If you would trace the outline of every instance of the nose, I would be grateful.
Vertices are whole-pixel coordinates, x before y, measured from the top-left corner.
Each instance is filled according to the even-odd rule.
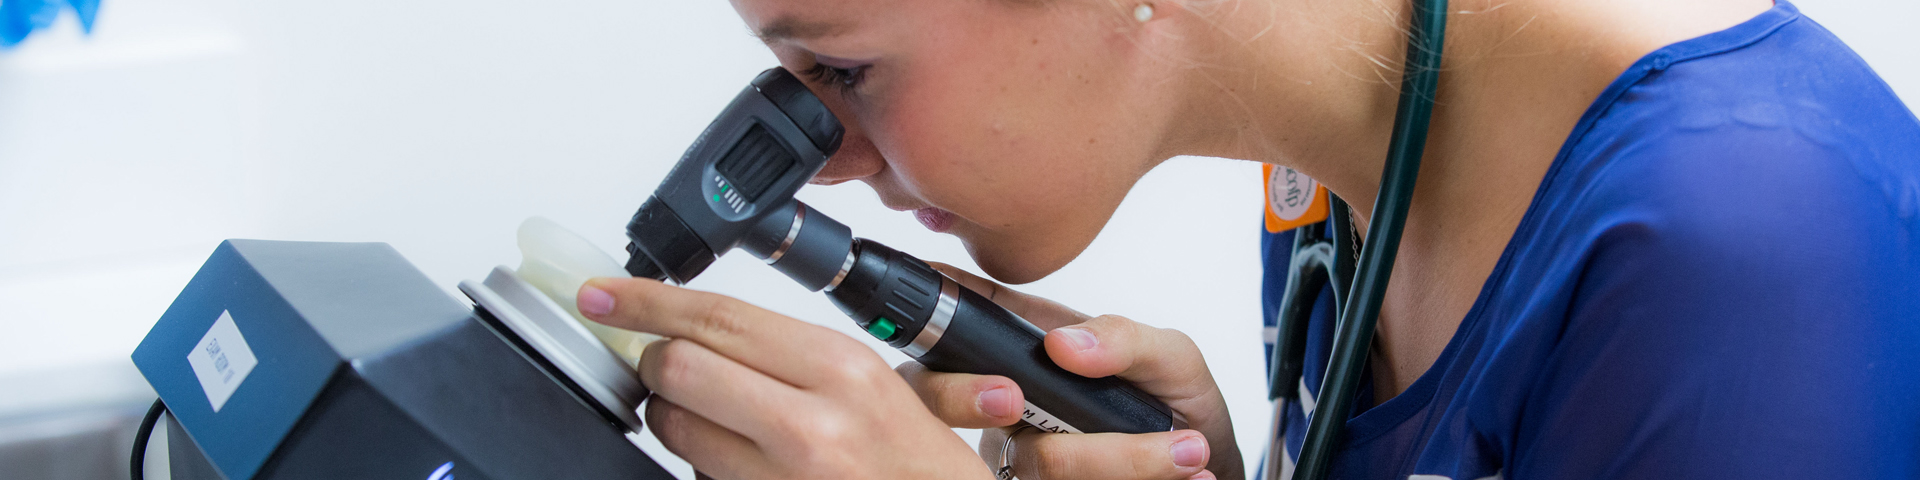
[[[869,177],[879,173],[884,168],[884,159],[868,138],[850,128],[839,149],[809,182],[818,185],[832,185]]]

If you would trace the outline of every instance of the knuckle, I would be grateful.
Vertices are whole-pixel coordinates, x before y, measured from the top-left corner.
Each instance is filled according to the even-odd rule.
[[[693,320],[694,327],[699,331],[719,336],[736,336],[746,332],[746,310],[743,304],[735,300],[717,295],[710,295],[705,298]]]
[[[1059,435],[1045,434],[1037,434],[1025,440],[1031,445],[1033,467],[1041,479],[1058,479],[1071,477],[1076,467],[1077,458],[1067,446],[1058,441]]]
[[[816,444],[829,447],[825,450],[836,452],[843,450],[839,447],[851,445],[862,439],[856,433],[850,421],[816,421],[809,423],[810,430],[816,436]]]
[[[690,413],[680,408],[656,402],[648,408],[648,428],[654,432],[664,446],[676,451],[681,447],[689,444],[690,430],[687,426],[687,417]]]
[[[977,405],[977,394],[968,383],[956,381],[953,374],[934,374],[928,378],[913,385],[915,392],[925,406],[939,419],[950,424],[969,424],[976,423],[982,415]]]
[[[796,440],[793,444],[803,448],[802,454],[812,454],[811,449],[820,445],[824,439],[836,438],[844,428],[833,414],[823,413],[810,415],[784,415],[775,420],[778,430],[783,437]]]
[[[837,479],[844,478],[846,474],[872,468],[862,465],[850,452],[857,450],[850,448],[843,448],[823,444],[819,445],[808,445],[797,455],[796,462],[798,466],[795,470],[799,472],[805,472],[801,478]]]
[[[1134,442],[1134,453],[1127,456],[1128,467],[1134,478],[1148,478],[1165,476],[1172,467],[1165,444],[1157,441]]]
[[[1122,328],[1129,328],[1138,323],[1129,318],[1121,315],[1113,314],[1101,314],[1088,321],[1090,325],[1099,328],[1111,329]]]
[[[1145,325],[1123,316],[1111,314],[1104,314],[1093,318],[1084,324],[1089,329],[1104,341],[1133,342],[1138,337],[1139,329]]]
[[[865,386],[874,383],[876,378],[881,376],[874,367],[864,362],[847,359],[833,358],[823,368],[825,373],[834,383],[851,386]]]
[[[865,439],[854,428],[851,423],[830,415],[809,415],[792,417],[782,420],[782,429],[787,437],[791,438],[789,458],[795,463],[796,471],[807,472],[849,472],[860,465],[854,464],[853,452],[862,451],[858,447]]]
[[[652,386],[656,390],[675,391],[690,384],[697,376],[696,346],[690,341],[682,339],[675,339],[654,347],[659,349],[658,364],[660,385]]]
[[[1198,352],[1199,348],[1193,339],[1184,332],[1175,329],[1159,328],[1155,331],[1164,337],[1165,341],[1171,346],[1181,352]]]
[[[835,335],[829,341],[819,359],[827,365],[826,373],[834,380],[851,387],[870,389],[887,384],[897,384],[902,382],[903,376],[895,374],[895,370],[888,368],[884,360],[864,345],[842,335]]]
[[[692,436],[692,430],[689,426],[688,418],[691,414],[686,410],[678,408],[668,409],[664,416],[663,428],[667,431],[666,439],[678,445],[688,445]]]
[[[928,401],[928,408],[944,421],[951,423],[972,423],[983,415],[976,404],[977,401],[970,397],[969,392],[955,387],[951,383],[933,392]]]
[[[1103,344],[1131,345],[1137,342],[1140,337],[1140,330],[1143,325],[1124,316],[1109,314],[1104,314],[1093,318],[1083,324],[1085,328],[1098,337]]]

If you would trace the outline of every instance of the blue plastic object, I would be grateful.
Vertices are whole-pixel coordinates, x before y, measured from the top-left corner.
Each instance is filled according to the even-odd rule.
[[[48,27],[56,19],[63,7],[71,7],[78,15],[83,31],[90,33],[98,10],[99,0],[0,0],[0,48],[12,47],[19,43],[35,30]]]

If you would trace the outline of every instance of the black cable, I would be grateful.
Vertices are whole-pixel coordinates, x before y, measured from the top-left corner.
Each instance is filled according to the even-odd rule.
[[[1349,205],[1342,199],[1337,196],[1329,194],[1329,222],[1331,233],[1330,238],[1335,254],[1328,272],[1330,283],[1333,287],[1335,306],[1334,315],[1338,317],[1340,309],[1344,307],[1343,301],[1350,296],[1359,253],[1360,243],[1353,225]]]
[[[137,431],[132,451],[130,465],[131,480],[144,480],[145,459],[150,437],[162,413],[166,412],[167,408],[162,400],[156,399],[145,415]]]
[[[1294,480],[1323,480],[1330,471],[1333,451],[1339,445],[1357,387],[1366,380],[1363,373],[1408,210],[1410,206],[1438,87],[1447,15],[1447,0],[1413,0],[1405,69],[1387,161],[1369,225],[1351,293],[1340,313],[1332,353],[1319,393],[1294,476]]]
[[[1305,357],[1307,327],[1320,291],[1324,287],[1332,286],[1332,314],[1337,318],[1343,310],[1343,303],[1349,295],[1359,247],[1354,238],[1348,205],[1337,196],[1328,194],[1329,220],[1294,229],[1296,237],[1291,252],[1289,274],[1281,302],[1277,310],[1274,345],[1270,360],[1269,400],[1296,398],[1298,390],[1294,387],[1301,379]]]

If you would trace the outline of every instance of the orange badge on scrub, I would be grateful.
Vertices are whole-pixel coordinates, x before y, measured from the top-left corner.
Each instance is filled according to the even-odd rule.
[[[1328,217],[1328,194],[1324,187],[1311,178],[1292,169],[1269,164],[1262,167],[1266,180],[1264,188],[1267,201],[1265,212],[1265,227],[1268,232],[1277,233],[1320,222]]]

